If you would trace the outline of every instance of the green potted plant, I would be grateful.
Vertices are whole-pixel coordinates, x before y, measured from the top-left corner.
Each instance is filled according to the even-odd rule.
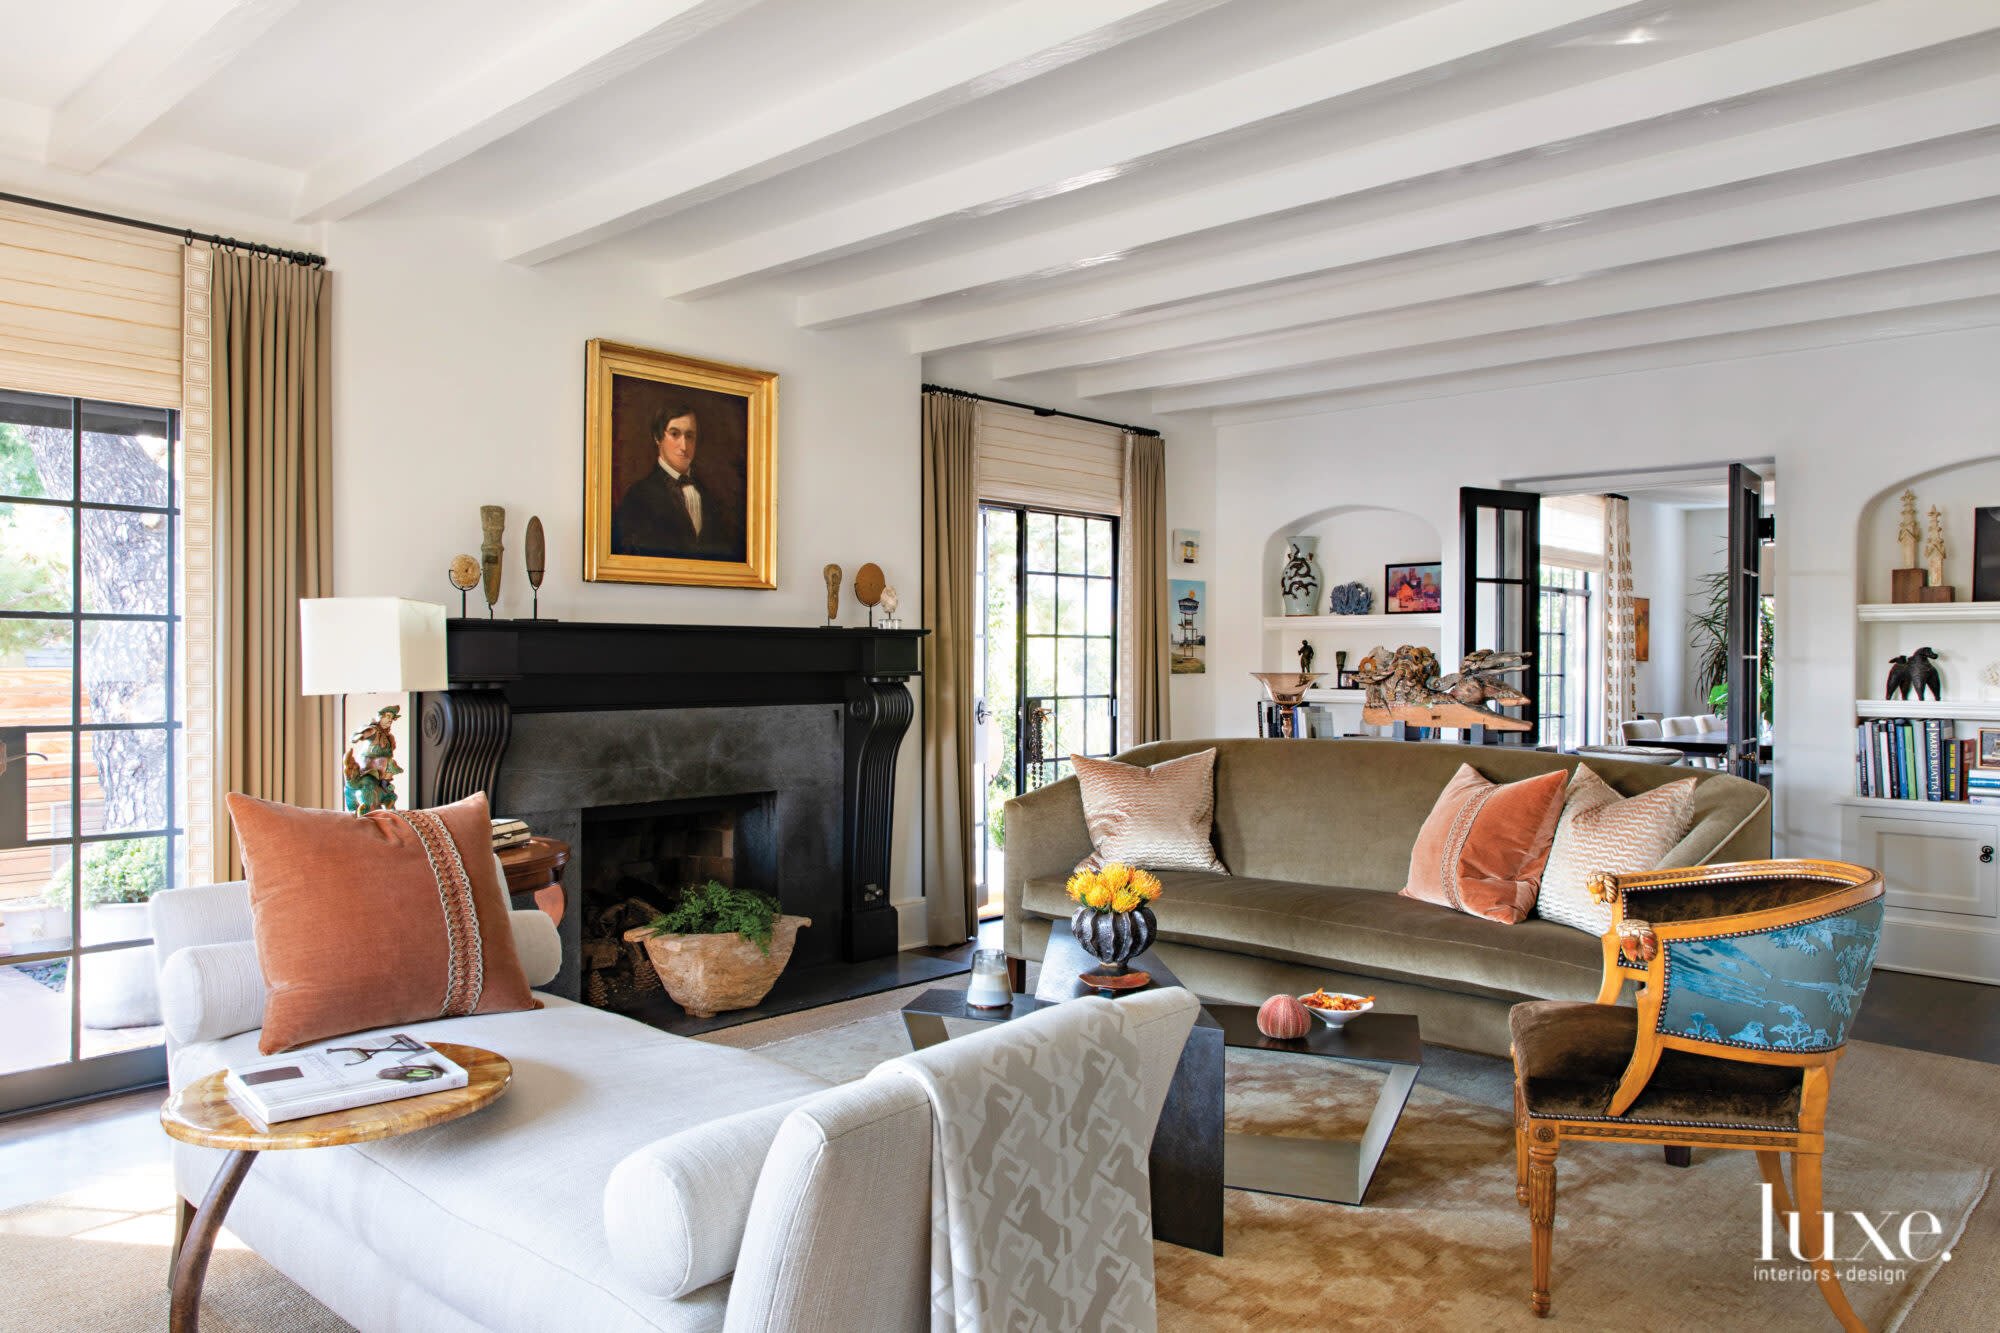
[[[790,959],[799,930],[811,924],[810,919],[783,914],[776,900],[764,894],[711,881],[684,889],[674,910],[657,915],[650,924],[627,931],[624,939],[642,943],[668,995],[694,1017],[711,1017],[719,1012],[754,1006],[765,997]]]

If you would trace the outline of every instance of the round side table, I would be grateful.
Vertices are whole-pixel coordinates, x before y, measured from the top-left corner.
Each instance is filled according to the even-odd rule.
[[[397,1136],[457,1119],[489,1105],[508,1087],[512,1065],[505,1058],[481,1048],[438,1042],[430,1044],[469,1073],[468,1086],[374,1105],[282,1122],[261,1131],[229,1102],[221,1070],[177,1090],[161,1108],[161,1122],[169,1137],[197,1146],[227,1150],[228,1154],[182,1239],[177,1240],[173,1263],[169,1333],[197,1333],[201,1293],[214,1241],[237,1191],[259,1152],[353,1144]]]
[[[569,844],[555,839],[535,837],[525,842],[497,853],[506,878],[510,899],[532,894],[533,903],[560,925],[565,909],[565,893],[560,877],[572,851]]]

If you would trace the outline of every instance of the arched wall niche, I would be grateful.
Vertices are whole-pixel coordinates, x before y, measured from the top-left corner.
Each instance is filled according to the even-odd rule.
[[[1267,617],[1284,614],[1277,581],[1290,537],[1302,535],[1319,537],[1317,563],[1322,581],[1314,614],[1326,614],[1326,599],[1333,587],[1356,580],[1371,588],[1376,613],[1382,610],[1385,568],[1390,564],[1440,561],[1443,541],[1436,525],[1418,513],[1389,507],[1368,505],[1337,505],[1305,514],[1272,530],[1265,539],[1262,566],[1263,608]]]
[[[1946,546],[1945,583],[1956,587],[1956,601],[1965,602],[1972,598],[1975,509],[2000,505],[2000,455],[1992,455],[1915,474],[1879,491],[1862,509],[1857,532],[1858,574],[1857,598],[1862,604],[1891,602],[1891,571],[1903,563],[1897,538],[1903,490],[1914,491],[1920,531],[1927,531],[1929,509],[1934,505],[1940,510]],[[1925,564],[1920,537],[1917,565]]]

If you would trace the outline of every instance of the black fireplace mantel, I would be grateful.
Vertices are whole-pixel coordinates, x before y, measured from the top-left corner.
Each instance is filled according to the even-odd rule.
[[[422,695],[419,784],[426,807],[493,790],[505,756],[513,714],[827,703],[843,707],[845,917],[841,950],[850,961],[892,955],[899,944],[888,879],[896,755],[914,713],[906,680],[920,673],[922,629],[898,629],[646,624],[460,619],[447,622],[449,690]]]

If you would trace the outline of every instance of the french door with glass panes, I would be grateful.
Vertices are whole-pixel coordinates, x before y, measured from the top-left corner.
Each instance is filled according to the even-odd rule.
[[[976,870],[982,889],[982,916],[1001,910],[1005,836],[1003,806],[1010,797],[1055,781],[1071,772],[1069,755],[1108,756],[1116,749],[1117,519],[1013,505],[985,504],[981,507],[974,624],[975,704],[975,779],[984,795],[975,813]]]
[[[178,467],[175,412],[0,390],[0,779],[0,1112],[160,1080],[165,1066],[146,903],[156,890],[180,881],[184,847],[177,797]]]

